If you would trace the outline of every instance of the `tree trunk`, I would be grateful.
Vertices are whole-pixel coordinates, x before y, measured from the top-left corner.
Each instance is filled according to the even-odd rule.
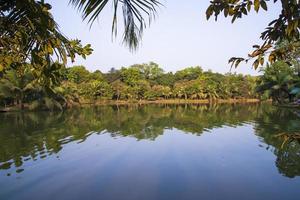
[[[23,101],[21,98],[19,104],[20,102],[20,106],[21,110],[24,110],[24,106]]]
[[[20,106],[22,111],[24,108],[23,99],[24,101],[24,96],[23,91],[20,96]]]

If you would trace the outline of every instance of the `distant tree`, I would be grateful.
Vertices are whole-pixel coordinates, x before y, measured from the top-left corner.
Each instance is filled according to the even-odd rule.
[[[74,66],[72,67],[67,69],[67,79],[70,81],[74,82],[78,84],[88,80],[90,76],[90,72],[83,66]]]
[[[175,77],[173,73],[171,72],[167,72],[169,73],[164,73],[160,75],[154,80],[156,84],[170,87],[171,88],[172,88],[175,82]]]
[[[192,80],[196,79],[201,75],[203,71],[201,67],[197,66],[195,67],[189,67],[182,70],[176,72],[175,75],[175,80]]]
[[[89,74],[88,79],[91,80],[95,80],[104,81],[104,78],[105,80],[103,73],[99,70],[98,70],[94,71],[94,72]]]
[[[104,74],[106,80],[110,83],[112,83],[120,79],[121,79],[121,74],[120,70],[116,70],[115,68],[111,68],[108,73]]]
[[[218,82],[214,79],[213,78],[213,74],[210,72],[206,73],[199,77],[199,79],[198,79],[203,88],[204,97],[210,99],[208,100],[212,101],[216,99],[219,98],[218,92],[220,88],[219,86],[220,86],[219,82]]]
[[[196,98],[197,94],[199,94],[200,88],[200,84],[198,83],[194,80],[189,81],[187,80],[183,80],[176,82],[174,86],[174,95],[175,95],[180,98],[183,98],[187,100],[189,98]]]
[[[158,64],[153,62],[150,62],[146,64],[136,64],[131,66],[131,67],[139,69],[141,73],[145,79],[152,80],[152,81],[156,79],[157,77],[161,76],[164,72],[165,71],[161,68],[160,68]]]
[[[151,90],[151,88],[149,82],[145,80],[140,80],[136,83],[138,84],[134,87],[136,87],[138,91],[136,92],[138,92],[137,97],[139,99],[144,99],[146,93],[150,90]]]
[[[121,81],[119,80],[115,80],[117,81],[112,82],[113,96],[116,100],[118,100],[123,99],[123,100],[127,98],[127,94],[128,86]]]
[[[130,67],[128,68],[122,68],[121,71],[121,80],[128,85],[132,86],[136,86],[138,81],[142,79],[142,74],[140,70],[138,68],[134,67]]]

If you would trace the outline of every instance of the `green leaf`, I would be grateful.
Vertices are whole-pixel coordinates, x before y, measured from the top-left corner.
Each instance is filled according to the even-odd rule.
[[[224,11],[224,16],[227,17],[229,13],[229,9],[227,8],[225,8]]]
[[[248,12],[250,12],[252,3],[253,2],[249,1],[248,0],[247,7]]]
[[[247,15],[247,11],[245,7],[242,7],[241,10],[244,15]]]
[[[267,5],[265,1],[263,0],[261,0],[260,4],[262,8],[266,11],[267,11]]]
[[[254,9],[257,13],[258,12],[260,7],[260,3],[259,0],[254,0]]]
[[[211,6],[209,6],[206,11],[206,16],[207,20],[210,18],[213,13],[213,10]]]

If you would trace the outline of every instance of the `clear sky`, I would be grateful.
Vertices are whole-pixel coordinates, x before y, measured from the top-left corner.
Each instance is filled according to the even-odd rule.
[[[106,72],[113,67],[118,69],[124,66],[152,61],[157,62],[166,71],[175,71],[186,67],[199,65],[205,70],[210,69],[216,72],[226,73],[231,69],[227,59],[233,56],[245,56],[251,51],[252,45],[260,43],[259,36],[269,22],[276,18],[279,14],[280,8],[278,3],[274,5],[269,4],[269,12],[261,11],[258,15],[253,11],[247,16],[242,19],[238,19],[234,24],[231,24],[230,19],[221,17],[217,22],[214,19],[206,20],[205,12],[210,0],[187,0],[183,1],[175,0],[163,0],[164,7],[161,7],[158,11],[158,16],[148,29],[145,30],[142,44],[137,52],[132,53],[122,43],[122,25],[119,26],[119,37],[112,41],[111,33],[112,3],[105,10],[100,16],[99,20],[91,28],[87,23],[82,21],[80,13],[70,5],[68,0],[47,0],[52,6],[52,12],[63,33],[70,38],[74,39],[76,38],[81,39],[84,44],[91,43],[94,53],[85,60],[78,58],[74,64],[81,64],[91,71],[98,70]],[[237,73],[252,74],[257,74],[258,72],[251,68],[251,64],[241,64],[236,71]]]

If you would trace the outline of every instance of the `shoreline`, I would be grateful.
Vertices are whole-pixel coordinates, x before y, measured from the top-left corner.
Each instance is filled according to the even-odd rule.
[[[182,99],[163,99],[159,100],[152,100],[154,101],[148,100],[128,100],[126,101],[122,100],[116,101],[118,100],[101,100],[94,102],[88,102],[80,104],[83,106],[88,105],[94,105],[98,106],[99,105],[103,106],[108,105],[135,105],[154,104],[226,104],[245,103],[257,103],[262,102],[261,100],[257,99],[218,99],[211,101],[207,99],[203,100],[196,100],[186,99],[188,100]]]
[[[203,100],[179,99],[162,99],[158,100],[125,100],[98,100],[94,102],[90,101],[86,101],[86,100],[79,104],[73,105],[71,105],[64,109],[70,109],[79,107],[98,106],[129,105],[141,105],[154,104],[161,105],[192,104],[206,105],[209,104],[243,104],[267,102],[271,102],[270,100],[262,101],[258,99],[216,99],[212,101],[211,101],[207,99]],[[43,109],[32,110],[25,108],[27,107],[26,105],[24,110],[21,110],[19,106],[10,106],[12,107],[0,108],[0,114],[3,113],[11,112],[34,111],[49,111],[45,109]]]

